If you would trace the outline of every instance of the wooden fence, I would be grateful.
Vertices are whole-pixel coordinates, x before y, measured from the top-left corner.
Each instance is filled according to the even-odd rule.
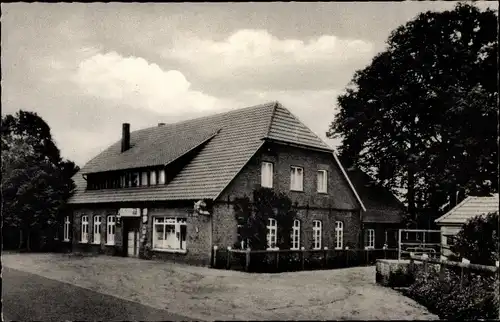
[[[397,259],[398,253],[398,248],[366,249],[330,249],[326,248],[311,250],[313,249],[281,250],[270,250],[232,249],[229,247],[226,249],[220,249],[215,246],[213,251],[212,262],[212,267],[219,268],[232,269],[248,271],[270,271],[274,272],[285,271],[294,271],[336,268],[358,266],[373,265],[377,259]]]

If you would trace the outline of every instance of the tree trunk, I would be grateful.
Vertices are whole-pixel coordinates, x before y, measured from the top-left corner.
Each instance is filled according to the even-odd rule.
[[[416,224],[417,220],[416,216],[415,199],[415,181],[414,168],[412,163],[411,161],[408,165],[408,186],[407,193],[408,211],[409,215],[410,213],[410,217]]]
[[[18,249],[21,250],[23,245],[23,230],[21,227],[19,230],[19,244]]]
[[[31,237],[31,232],[32,231],[28,230],[27,235],[27,241],[26,246],[28,253],[31,249],[31,245],[30,244],[31,240],[30,235]]]

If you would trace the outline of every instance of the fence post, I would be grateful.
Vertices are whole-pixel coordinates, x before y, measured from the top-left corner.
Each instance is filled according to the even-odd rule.
[[[349,264],[349,247],[347,246],[345,246],[346,258],[346,267],[349,267],[348,262]]]
[[[444,281],[445,279],[445,265],[443,260],[442,259],[440,266],[439,277],[440,281]]]
[[[383,249],[384,259],[387,259],[386,252],[387,247],[386,244],[384,244]]]
[[[227,258],[226,269],[230,270],[228,269],[230,269],[231,257],[231,248],[229,245],[227,248],[227,254],[228,252]]]
[[[327,268],[328,260],[327,262],[328,251],[328,247],[325,246],[324,249],[324,268]]]
[[[461,265],[460,280],[460,290],[462,290],[463,286],[464,272],[465,268],[462,266]],[[465,258],[462,258],[462,263],[464,264],[468,264],[471,262]]]
[[[246,256],[245,267],[245,271],[249,272],[250,260],[250,248],[247,248],[246,251]]]
[[[305,247],[301,247],[301,267],[303,271],[305,266],[305,264],[304,266],[305,256]]]
[[[413,279],[415,275],[415,264],[413,256],[414,258],[414,253],[412,252],[410,252],[410,257],[409,268],[409,272],[412,278]]]
[[[213,256],[212,267],[216,268],[216,264],[217,252],[218,247],[219,246],[215,245],[213,247]]]
[[[365,261],[365,266],[368,266],[369,264],[369,250],[366,246],[365,248],[365,252],[366,256]]]
[[[280,251],[279,253],[279,248],[277,248],[276,251],[276,270],[279,271],[279,257]]]
[[[422,256],[424,268],[424,280],[427,281],[428,273],[428,263],[427,258],[428,260],[428,256],[427,254],[423,254]]]

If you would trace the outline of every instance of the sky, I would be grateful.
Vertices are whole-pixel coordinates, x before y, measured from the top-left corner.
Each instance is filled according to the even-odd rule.
[[[63,156],[82,166],[98,153],[121,138],[121,123],[131,123],[131,131],[156,125],[161,122],[172,123],[192,118],[278,100],[329,145],[336,147],[340,141],[326,138],[326,132],[337,111],[336,98],[342,93],[356,71],[367,66],[378,52],[383,51],[390,32],[425,11],[441,11],[453,8],[457,2],[419,2],[342,2],[305,3],[295,2],[239,3],[3,3],[1,21],[2,115],[16,113],[19,109],[35,112],[49,124],[53,137]],[[499,8],[495,0],[476,3],[479,8]]]

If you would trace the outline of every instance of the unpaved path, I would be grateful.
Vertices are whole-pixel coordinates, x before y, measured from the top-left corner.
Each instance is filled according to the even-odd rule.
[[[60,254],[2,254],[2,264],[9,267],[65,282],[106,294],[113,295],[157,308],[166,309],[171,312],[201,320],[226,320],[230,319],[249,320],[324,320],[351,319],[362,320],[389,319],[426,320],[438,318],[430,313],[422,306],[393,290],[375,284],[375,267],[360,267],[334,270],[295,272],[276,274],[250,274],[242,272],[211,269],[161,261],[151,261],[129,258],[101,256],[93,257],[76,257]]]

